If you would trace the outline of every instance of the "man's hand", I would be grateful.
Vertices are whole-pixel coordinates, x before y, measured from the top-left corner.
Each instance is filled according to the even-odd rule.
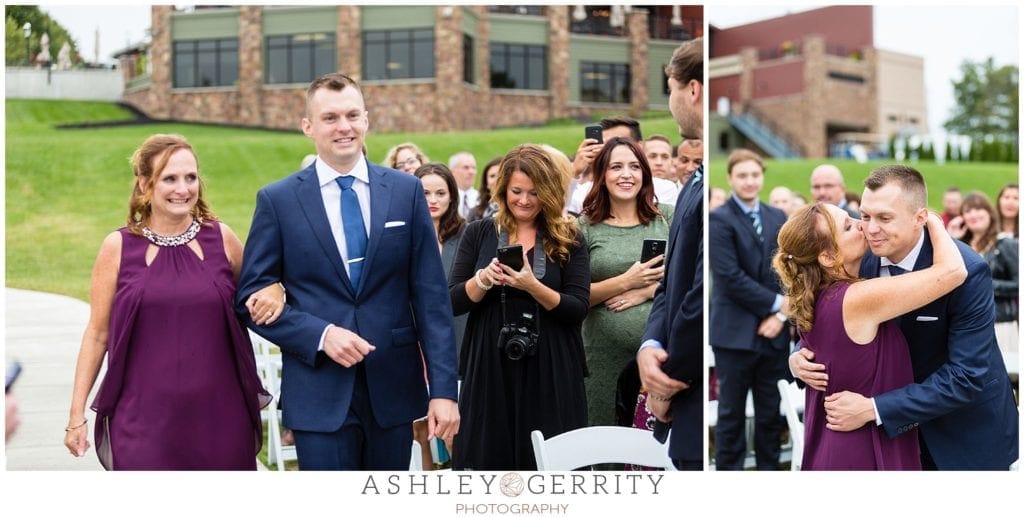
[[[758,328],[757,334],[768,339],[773,339],[778,336],[780,332],[784,327],[784,323],[773,314],[763,319]]]
[[[670,398],[678,392],[689,387],[686,383],[672,378],[662,371],[661,366],[668,358],[668,354],[665,350],[654,347],[647,347],[637,352],[637,360],[640,378],[643,386],[652,394],[665,398]]]
[[[814,357],[814,353],[806,348],[802,348],[789,356],[789,366],[795,377],[799,379],[809,387],[818,391],[824,391],[827,386],[828,376],[825,372],[825,365],[817,363],[811,362]]]
[[[456,402],[450,399],[436,398],[430,400],[429,404],[427,417],[428,429],[428,439],[438,436],[443,440],[449,451],[452,451],[452,443],[454,436],[458,433],[460,425],[460,416],[458,407]]]
[[[671,411],[671,400],[661,400],[653,398],[649,392],[646,401],[647,407],[651,414],[655,416],[660,422],[671,422],[672,418]]]
[[[363,360],[367,354],[373,351],[375,347],[359,336],[349,330],[335,326],[330,326],[327,331],[324,341],[323,351],[333,360],[344,367],[351,367]]]
[[[833,431],[841,431],[846,432],[858,429],[867,423],[875,420],[874,407],[871,400],[857,393],[846,391],[826,396],[824,404],[826,415],[826,428]]]

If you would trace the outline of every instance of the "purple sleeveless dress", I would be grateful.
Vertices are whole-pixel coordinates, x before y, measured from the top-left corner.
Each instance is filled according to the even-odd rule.
[[[903,433],[894,439],[889,438],[873,421],[850,433],[827,430],[824,403],[825,396],[846,390],[870,397],[913,383],[913,376],[908,345],[895,319],[882,323],[873,341],[865,345],[854,343],[847,335],[843,325],[842,306],[849,283],[836,282],[821,292],[816,303],[814,324],[810,332],[802,333],[803,346],[815,352],[814,361],[825,365],[829,378],[826,392],[805,389],[805,413],[804,417],[805,439],[802,469],[807,470],[921,470],[917,429]]]
[[[219,223],[204,223],[195,239],[203,251],[203,260],[187,245],[161,247],[149,267],[144,260],[149,241],[122,228],[122,252],[117,287],[110,318],[107,357],[107,372],[92,407],[97,413],[94,442],[102,465],[109,470],[255,470],[255,456],[263,442],[259,408],[270,400],[257,375],[251,342],[232,309],[235,285],[231,268],[226,256]]]

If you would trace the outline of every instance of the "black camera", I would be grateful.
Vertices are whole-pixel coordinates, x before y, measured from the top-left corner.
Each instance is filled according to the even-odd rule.
[[[527,313],[522,313],[520,319],[514,323],[506,323],[501,327],[498,339],[498,348],[503,351],[510,360],[519,360],[525,357],[534,356],[537,350],[539,335],[536,329],[536,323],[534,315]]]

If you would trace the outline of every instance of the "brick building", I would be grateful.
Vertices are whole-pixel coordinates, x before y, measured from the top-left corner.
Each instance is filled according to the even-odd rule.
[[[927,125],[922,58],[880,50],[873,46],[873,6],[833,6],[801,12],[726,29],[709,28],[709,97],[712,108],[721,118],[711,122],[710,142],[713,154],[726,153],[732,148],[750,144],[775,157],[823,157],[839,153],[843,144],[854,142],[873,144],[883,142],[894,133],[925,133]]]
[[[439,131],[539,124],[555,118],[582,117],[597,111],[623,111],[638,116],[647,110],[666,110],[668,99],[663,68],[680,42],[703,35],[702,6],[657,6],[624,8],[609,6],[340,6],[239,6],[177,10],[171,6],[153,6],[146,74],[127,78],[124,99],[153,118],[236,124],[287,129],[297,128],[304,105],[304,89],[314,77],[336,69],[360,81],[376,128],[385,131]]]

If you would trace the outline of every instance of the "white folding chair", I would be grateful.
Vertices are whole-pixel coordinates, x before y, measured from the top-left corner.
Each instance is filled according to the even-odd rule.
[[[268,462],[276,464],[279,471],[285,470],[285,462],[297,460],[295,445],[282,445],[281,440],[280,411],[278,407],[280,400],[280,390],[282,365],[280,353],[271,353],[274,344],[250,330],[249,334],[253,345],[258,370],[265,389],[274,397],[260,415],[268,424],[266,443],[268,454]]]
[[[791,471],[801,470],[804,444],[804,426],[800,416],[803,412],[805,399],[803,388],[798,387],[795,382],[789,382],[784,379],[778,379],[777,384],[781,399],[781,404],[788,426],[792,443]]]
[[[537,467],[539,471],[564,470],[572,470],[583,467],[608,463],[633,464],[676,471],[668,455],[668,439],[664,445],[655,440],[651,431],[633,428],[614,426],[591,426],[577,429],[546,439],[541,431],[535,429],[531,435]]]
[[[422,448],[419,443],[419,442],[414,439],[411,446],[411,455],[409,469],[411,471],[423,471]]]

